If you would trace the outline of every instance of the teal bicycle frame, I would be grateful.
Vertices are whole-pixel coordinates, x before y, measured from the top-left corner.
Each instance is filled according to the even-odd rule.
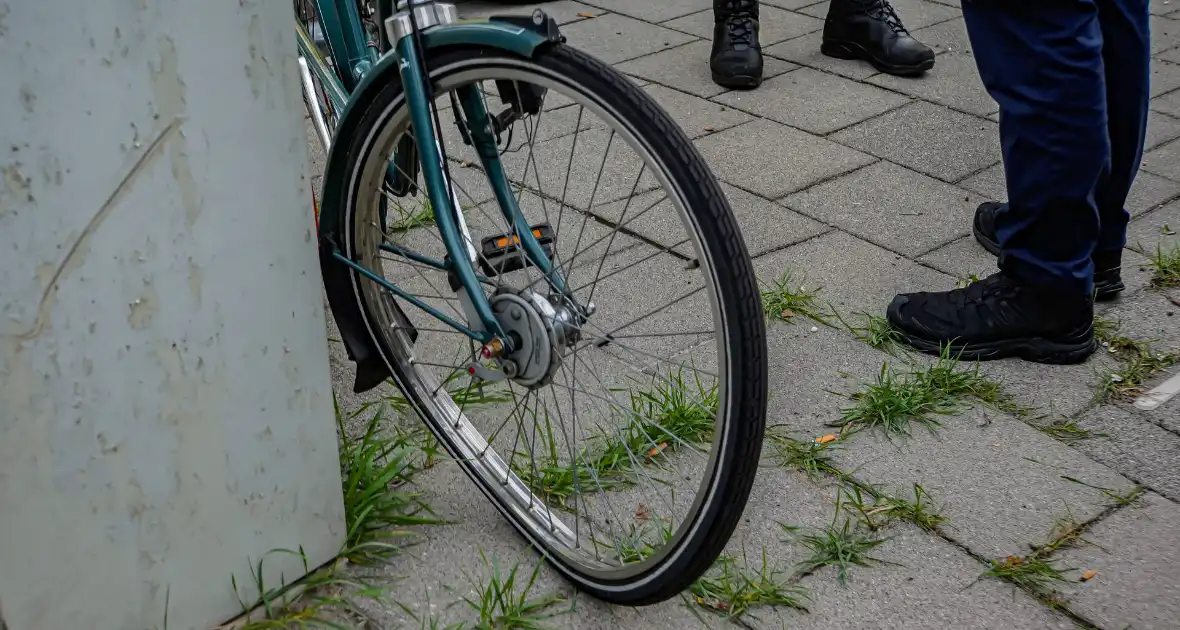
[[[329,68],[310,34],[297,23],[299,51],[324,87],[333,109],[339,113],[336,130],[350,128],[349,118],[357,115],[355,104],[390,80],[400,80],[409,112],[421,173],[447,255],[441,262],[387,243],[381,249],[447,273],[455,293],[466,293],[467,326],[445,314],[344,255],[332,244],[331,258],[378,284],[449,326],[484,344],[498,338],[511,349],[511,340],[504,333],[480,284],[492,283],[476,271],[477,254],[451,187],[446,160],[438,142],[433,87],[427,80],[425,58],[432,49],[460,45],[496,48],[527,56],[547,42],[563,41],[554,21],[538,10],[530,17],[507,17],[436,24],[419,29],[413,8],[435,11],[434,3],[427,0],[410,0],[411,7],[394,15],[381,14],[380,6],[389,7],[393,0],[378,0],[378,18],[385,22],[370,42],[354,0],[316,0],[319,23],[327,42],[334,68]],[[512,228],[528,261],[544,275],[551,287],[581,313],[586,313],[568,291],[563,276],[548,257],[518,207],[516,198],[501,164],[491,116],[477,85],[456,89],[459,105],[467,121],[467,135],[477,152],[503,216]],[[341,155],[332,141],[324,184],[326,190]],[[403,25],[411,19],[414,27],[396,34],[391,21],[400,19]],[[399,177],[393,156],[387,177]],[[322,208],[322,217],[336,211],[331,208]]]

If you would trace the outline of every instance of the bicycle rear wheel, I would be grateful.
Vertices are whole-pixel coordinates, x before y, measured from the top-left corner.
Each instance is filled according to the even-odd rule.
[[[517,377],[497,382],[479,381],[466,368],[479,358],[477,345],[365,276],[352,273],[352,289],[368,330],[405,396],[452,457],[502,513],[568,580],[596,597],[618,604],[641,605],[669,599],[695,581],[719,555],[738,523],[758,467],[766,410],[765,331],[754,271],[722,189],[686,136],[644,92],[615,70],[565,45],[555,45],[528,59],[490,49],[451,49],[431,54],[427,67],[442,109],[455,89],[476,85],[493,114],[505,106],[496,85],[545,87],[544,105],[501,132],[501,158],[522,211],[531,224],[544,223],[554,232],[551,257],[582,304],[596,304],[588,321],[571,329],[561,316],[561,299],[542,275],[530,266],[496,275],[497,266],[481,255],[491,305],[506,327],[543,340],[520,359]],[[411,129],[401,85],[390,84],[366,108],[355,135],[346,139],[350,161],[330,203],[341,209],[333,231],[344,256],[445,314],[465,322],[445,275],[420,261],[442,259],[445,252],[427,211],[382,229],[379,206],[402,202],[384,189],[388,156]],[[464,118],[452,107],[440,112],[442,128],[456,133],[441,139],[477,250],[481,240],[511,235],[473,148],[465,143]],[[409,315],[416,337],[389,305],[393,300]]]

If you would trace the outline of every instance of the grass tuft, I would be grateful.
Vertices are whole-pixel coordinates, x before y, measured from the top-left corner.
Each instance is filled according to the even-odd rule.
[[[936,417],[954,414],[964,409],[972,399],[997,409],[1021,415],[1027,411],[1010,401],[1000,384],[982,375],[978,365],[971,369],[961,369],[957,358],[951,356],[948,350],[944,350],[938,361],[925,368],[903,373],[895,372],[884,362],[875,382],[864,391],[851,395],[856,404],[842,410],[841,419],[828,425],[840,428],[842,432],[855,432],[866,429],[879,429],[889,436],[908,436],[911,423],[917,423],[933,433],[940,423]]]
[[[770,567],[765,549],[761,553],[761,565],[752,571],[747,561],[744,568],[738,566],[737,561],[729,556],[720,556],[714,566],[714,572],[697,580],[690,588],[693,600],[697,605],[724,615],[734,621],[759,606],[785,607],[806,611],[806,588],[792,582],[781,572]]]
[[[991,565],[982,575],[982,577],[993,577],[1008,581],[1039,596],[1051,604],[1059,605],[1061,602],[1050,587],[1055,582],[1067,582],[1065,572],[1072,569],[1058,569],[1053,561],[1039,554],[1033,554],[1028,556],[1009,556],[1001,560],[992,560]]]
[[[800,317],[804,317],[827,326],[832,326],[828,320],[832,313],[818,304],[818,298],[821,288],[806,288],[802,282],[796,284],[793,280],[793,275],[788,269],[772,285],[764,288],[761,293],[764,312],[768,317],[793,324]]]
[[[876,537],[872,532],[863,530],[855,526],[852,520],[846,518],[840,526],[835,525],[841,511],[841,503],[838,498],[836,513],[832,523],[820,531],[804,534],[798,540],[811,551],[812,555],[799,564],[800,575],[806,575],[826,566],[834,567],[837,571],[838,580],[842,584],[846,584],[848,570],[855,566],[866,567],[886,562],[868,555],[877,547],[887,540]]]
[[[852,325],[837,313],[833,313],[847,329],[853,334],[856,339],[865,343],[872,347],[883,351],[891,355],[898,356],[899,352],[903,347],[901,335],[889,322],[885,317],[864,313],[856,313],[862,322],[858,325]]]
[[[831,451],[835,449],[832,442],[824,443],[814,440],[802,441],[792,437],[780,427],[773,427],[765,435],[773,450],[772,456],[779,465],[797,470],[813,477],[822,474],[831,474],[842,478],[845,474],[837,468],[831,458]]]
[[[1150,341],[1141,341],[1132,339],[1120,334],[1121,324],[1116,321],[1099,318],[1095,322],[1095,333],[1098,340],[1121,364],[1117,371],[1104,376],[1095,395],[1096,402],[1103,403],[1115,400],[1129,400],[1143,393],[1146,381],[1180,361],[1180,352],[1161,352],[1156,350]]]
[[[1180,247],[1174,247],[1166,251],[1161,246],[1157,245],[1156,252],[1148,255],[1153,271],[1151,286],[1158,288],[1175,288],[1180,287]]]
[[[528,464],[513,464],[514,472],[535,492],[557,505],[567,506],[570,499],[582,492],[582,485],[599,490],[617,489],[633,484],[636,465],[654,465],[666,460],[667,456],[683,447],[702,443],[710,439],[713,433],[718,403],[717,384],[706,385],[699,377],[689,381],[683,376],[683,368],[669,371],[667,377],[655,377],[649,387],[628,389],[630,404],[627,426],[611,434],[603,431],[581,448],[572,462],[560,462],[552,425],[548,418],[537,420],[539,428],[538,442],[544,442],[539,461],[531,461],[528,454],[519,454]]]
[[[387,206],[387,215],[386,222],[390,233],[403,233],[419,227],[435,225],[435,217],[432,205],[429,199],[423,196],[420,200],[415,200],[415,205],[410,208],[403,207],[400,203],[391,201]]]
[[[1106,434],[1094,432],[1077,425],[1074,420],[1064,416],[1045,424],[1040,424],[1035,427],[1040,431],[1063,442],[1069,444],[1092,438],[1107,437]]]
[[[557,605],[567,601],[556,595],[534,597],[530,596],[543,565],[539,562],[529,574],[520,573],[520,565],[514,565],[506,571],[502,570],[497,560],[489,560],[481,550],[480,555],[490,572],[486,581],[470,580],[473,589],[477,594],[476,598],[467,597],[463,600],[479,616],[474,627],[479,629],[528,630],[541,630],[548,627],[543,622],[554,617],[571,612],[573,606],[557,609]]]
[[[947,521],[947,517],[939,514],[929,493],[920,485],[915,483],[912,487],[913,499],[892,496],[879,489],[873,488],[865,488],[859,485],[842,488],[841,492],[846,510],[851,512],[870,530],[877,531],[892,521],[899,520],[910,522],[927,531],[936,532],[939,525]]]

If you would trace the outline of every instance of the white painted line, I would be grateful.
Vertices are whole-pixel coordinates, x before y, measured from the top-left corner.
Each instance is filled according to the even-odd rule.
[[[1137,399],[1133,405],[1137,408],[1150,411],[1156,409],[1175,396],[1180,392],[1180,372],[1170,378],[1166,381]]]

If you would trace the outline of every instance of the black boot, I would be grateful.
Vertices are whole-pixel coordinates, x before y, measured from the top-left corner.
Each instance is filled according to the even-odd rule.
[[[710,68],[714,82],[723,87],[734,89],[753,89],[760,85],[763,75],[763,59],[758,39],[758,0],[714,0],[715,31],[710,61]]]
[[[1109,301],[1117,298],[1120,293],[1126,289],[1121,277],[1121,265],[1122,249],[1111,252],[1094,252],[1091,257],[1094,264],[1094,275],[1095,299],[1099,301]],[[995,222],[996,216],[1003,208],[1004,204],[993,202],[985,202],[977,208],[973,223],[973,232],[977,241],[988,251],[998,257],[1002,252],[996,234]]]
[[[888,320],[906,342],[923,352],[936,354],[946,349],[951,355],[967,360],[986,360],[1018,357],[1031,361],[1056,364],[1080,363],[1096,351],[1093,322],[1093,301],[1083,293],[1066,292],[1025,284],[1002,271],[965,288],[942,292],[903,294],[894,298],[887,311]]]
[[[911,36],[888,0],[830,0],[829,8],[823,33],[821,52],[828,56],[843,59],[861,59],[867,61],[880,71],[899,76],[910,76],[920,74],[934,67],[935,59],[934,52]]]

